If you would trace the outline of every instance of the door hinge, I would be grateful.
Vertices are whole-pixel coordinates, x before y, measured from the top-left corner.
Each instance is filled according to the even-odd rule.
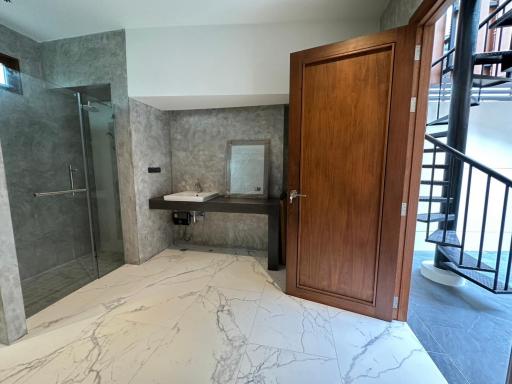
[[[407,216],[407,210],[408,206],[407,203],[402,203],[401,206],[401,216],[403,217]]]
[[[414,61],[419,61],[421,58],[421,45],[416,45],[415,48],[415,52]]]
[[[416,97],[412,97],[411,100],[410,107],[410,111],[411,113],[415,113],[416,111],[417,98]]]
[[[398,309],[399,303],[399,298],[398,296],[394,296],[393,299],[393,309]]]

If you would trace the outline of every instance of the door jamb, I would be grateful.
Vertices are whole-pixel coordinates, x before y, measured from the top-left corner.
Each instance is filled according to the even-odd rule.
[[[416,111],[411,113],[411,117],[409,122],[408,157],[404,187],[404,200],[407,204],[407,214],[405,220],[401,248],[398,263],[395,295],[399,298],[398,305],[393,317],[400,321],[407,321],[412,273],[412,267],[416,229],[416,224],[422,165],[424,139],[426,124],[432,55],[435,27],[435,23],[455,0],[424,0],[409,21],[409,26],[416,28],[416,44],[421,46],[421,59],[415,62],[414,75],[411,92],[411,97],[416,99]]]

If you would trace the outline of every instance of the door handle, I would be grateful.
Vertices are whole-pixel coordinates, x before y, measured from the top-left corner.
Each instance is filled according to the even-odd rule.
[[[289,203],[292,204],[293,204],[293,200],[296,198],[302,197],[305,198],[308,196],[304,194],[300,194],[297,190],[291,190],[289,196]]]

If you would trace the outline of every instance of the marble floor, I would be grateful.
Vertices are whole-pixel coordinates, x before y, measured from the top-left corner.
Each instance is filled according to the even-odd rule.
[[[167,250],[141,266],[125,265],[102,278],[94,281],[28,319],[30,333],[14,345],[0,347],[0,383],[123,383],[174,383],[178,384],[225,383],[320,383],[324,384],[403,383],[428,384],[447,383],[406,323],[389,323],[284,295],[281,288],[284,280],[283,271],[269,273],[264,269],[265,257],[196,251]]]
[[[410,299],[409,324],[450,384],[505,384],[512,342],[512,295],[495,295],[469,282],[463,287],[446,287],[427,280],[419,273],[422,260],[432,260],[433,251],[415,252],[413,268],[411,294]]]

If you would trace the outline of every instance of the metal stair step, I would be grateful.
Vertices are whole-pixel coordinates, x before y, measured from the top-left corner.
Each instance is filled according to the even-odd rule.
[[[447,169],[448,167],[448,165],[444,164],[433,164],[435,165],[429,164],[424,164],[423,163],[422,168],[427,169],[433,169],[431,168],[440,169]]]
[[[433,196],[431,199],[430,196],[420,196],[419,201],[422,202],[429,202],[430,200],[434,203],[446,203],[447,199],[446,197],[438,196]],[[453,198],[450,198],[450,202],[453,202]]]
[[[496,294],[512,294],[512,286],[509,286],[507,290],[505,290],[505,284],[499,280],[495,291],[494,286],[494,277],[489,276],[482,273],[474,270],[470,270],[458,267],[455,263],[451,262],[444,262],[443,266],[447,269],[489,291]]]
[[[432,222],[444,222],[447,216],[443,213],[432,213],[430,214],[430,218],[429,220],[429,215],[428,213],[424,213],[422,214],[418,214],[417,217],[417,221],[425,223]],[[453,214],[449,214],[447,220],[447,221],[451,221],[455,220],[455,215]]]
[[[432,185],[430,184],[441,186],[445,186],[449,184],[449,182],[448,181],[436,180],[433,181],[429,180],[422,180],[421,183],[423,185]]]
[[[425,148],[424,151],[424,153],[432,153],[434,152],[434,148]],[[442,148],[437,148],[436,153],[444,152],[446,151]]]
[[[512,26],[512,10],[509,10],[509,11],[505,13],[501,16],[488,25],[490,29],[501,28],[505,27]]]
[[[507,72],[512,71],[512,51],[496,51],[494,52],[488,52],[478,53],[473,56],[475,65],[496,64],[501,64],[501,70]]]
[[[449,121],[449,116],[447,115],[435,120],[428,123],[427,126],[432,126],[447,125]],[[446,136],[442,136],[440,137],[444,137]],[[431,135],[433,135],[432,133]]]
[[[459,248],[461,247],[461,245],[458,237],[456,231],[446,230],[446,238],[443,231],[445,230],[439,229],[434,231],[431,235],[427,237],[426,241],[440,245],[449,246]]]
[[[495,271],[494,267],[492,267],[482,262],[479,268],[478,263],[478,259],[469,254],[465,252],[463,254],[463,260],[461,265],[460,260],[460,249],[452,246],[439,246],[438,248],[441,253],[449,260],[457,265],[460,269],[478,270],[484,272],[494,273]]]
[[[429,134],[431,136],[435,138],[440,138],[447,137],[448,135],[448,131],[439,131],[441,132],[436,132]],[[448,118],[448,116],[445,117]]]
[[[504,77],[499,77],[486,75],[474,74],[473,77],[473,86],[475,87],[486,88],[495,86],[510,82],[512,79]]]

